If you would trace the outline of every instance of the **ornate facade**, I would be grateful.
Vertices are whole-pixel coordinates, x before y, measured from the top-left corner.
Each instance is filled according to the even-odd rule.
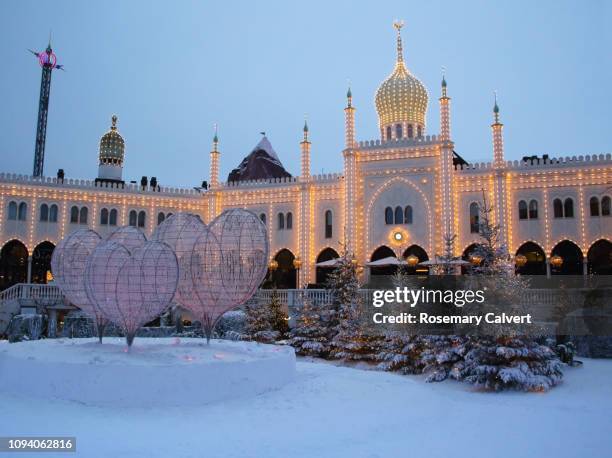
[[[497,100],[492,113],[492,162],[469,164],[456,154],[451,129],[451,101],[443,78],[439,106],[441,132],[435,136],[426,131],[427,89],[406,67],[402,54],[401,25],[397,24],[397,59],[393,71],[376,92],[375,103],[379,118],[380,139],[356,141],[355,122],[356,109],[349,89],[345,111],[344,169],[340,174],[312,175],[310,170],[311,148],[306,124],[300,146],[301,175],[297,177],[268,178],[248,181],[221,182],[218,167],[223,155],[216,134],[210,156],[209,189],[160,188],[156,183],[126,184],[123,180],[124,141],[118,132],[116,119],[100,142],[99,173],[95,181],[0,174],[0,289],[27,280],[46,282],[47,258],[56,243],[72,230],[88,226],[104,235],[118,225],[135,225],[150,235],[156,225],[173,212],[186,211],[199,214],[206,223],[227,208],[244,207],[258,214],[267,224],[272,256],[278,263],[277,281],[284,287],[320,282],[324,271],[315,264],[338,255],[340,244],[346,244],[361,264],[384,257],[416,255],[421,262],[443,252],[444,234],[457,234],[456,254],[468,256],[472,245],[478,241],[478,207],[485,199],[493,205],[495,221],[503,227],[503,240],[512,254],[523,255],[517,267],[525,273],[612,273],[612,158],[610,154],[584,155],[554,159],[546,157],[509,161],[504,158],[503,126]]]

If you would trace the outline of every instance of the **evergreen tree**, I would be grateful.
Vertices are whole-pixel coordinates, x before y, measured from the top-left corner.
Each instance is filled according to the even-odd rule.
[[[328,337],[329,331],[321,319],[321,317],[308,297],[305,297],[297,319],[295,327],[290,331],[290,343],[295,349],[298,355],[306,356],[327,357],[330,351]]]
[[[269,309],[266,305],[262,305],[257,300],[253,300],[245,304],[246,321],[244,331],[244,339],[265,343],[273,342],[277,337],[276,333],[272,330]]]
[[[388,371],[396,371],[405,374],[421,374],[423,367],[421,363],[420,356],[423,350],[423,341],[420,336],[389,335],[381,345],[381,348],[376,358],[379,361],[378,368]]]
[[[289,328],[288,319],[289,319],[288,315],[285,311],[281,302],[276,288],[274,288],[272,292],[270,303],[267,306],[270,329],[276,333],[277,333],[275,340],[280,340],[284,339],[288,336]]]

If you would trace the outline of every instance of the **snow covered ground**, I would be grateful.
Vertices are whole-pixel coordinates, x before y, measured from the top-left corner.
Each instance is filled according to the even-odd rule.
[[[555,457],[612,457],[612,360],[585,360],[583,368],[567,368],[565,381],[558,387],[544,394],[474,392],[468,385],[448,381],[436,384],[425,384],[422,378],[342,367],[326,363],[298,360],[296,380],[280,389],[246,399],[222,402],[210,405],[178,408],[113,408],[91,407],[71,402],[37,400],[0,393],[0,435],[60,435],[77,437],[77,453],[68,456],[99,457],[377,457]],[[43,456],[59,456],[46,452]]]

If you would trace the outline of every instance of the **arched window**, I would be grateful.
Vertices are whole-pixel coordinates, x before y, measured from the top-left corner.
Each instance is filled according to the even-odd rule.
[[[40,207],[40,213],[39,220],[42,222],[47,222],[49,219],[49,208],[47,204],[43,203]]]
[[[609,196],[604,196],[601,201],[601,215],[604,216],[610,216],[611,214],[611,208],[612,204],[611,199]]]
[[[566,198],[564,202],[564,217],[567,218],[572,218],[574,217],[574,213],[573,200],[570,198]]]
[[[563,204],[561,200],[557,198],[553,200],[553,209],[554,217],[557,218],[562,218],[563,216]]]
[[[50,207],[49,216],[49,222],[57,223],[58,217],[58,207],[56,204],[52,204]]]
[[[422,128],[421,126],[417,126],[417,136],[418,138],[422,137]]]
[[[117,224],[117,211],[116,209],[112,209],[110,210],[109,225],[112,226],[116,226]]]
[[[70,212],[70,223],[76,224],[77,222],[78,224],[79,214],[79,210],[77,206],[72,206]]]
[[[412,224],[413,222],[413,211],[411,206],[409,205],[405,207],[404,212],[404,224]]]
[[[387,141],[391,140],[392,135],[392,131],[391,126],[388,126],[386,129],[386,139]]]
[[[165,214],[163,212],[159,212],[157,218],[157,223],[158,225],[165,221]]]
[[[109,221],[109,212],[107,208],[102,208],[100,214],[100,224],[103,225],[108,225]]]
[[[137,223],[137,213],[135,210],[131,210],[129,214],[129,226],[131,226],[136,227]]]
[[[292,228],[292,213],[290,212],[288,212],[286,216],[286,229],[291,230]]]
[[[265,213],[261,213],[260,215],[260,219],[265,225],[266,223],[266,215]]]
[[[589,202],[590,208],[590,216],[599,216],[599,200],[598,198],[594,196],[595,197],[591,197]]]
[[[24,221],[26,220],[27,210],[27,205],[25,202],[21,202],[19,205],[18,210],[18,218],[20,221]]]
[[[397,124],[396,127],[396,138],[399,139],[403,138],[403,131],[402,124]]]
[[[537,219],[538,217],[538,202],[534,199],[529,202],[529,219]]]
[[[393,211],[391,207],[386,207],[385,210],[385,224],[389,225],[392,224],[393,224]]]
[[[333,218],[331,210],[327,210],[325,213],[325,232],[324,234],[326,239],[332,238],[333,234]]]
[[[79,219],[79,223],[82,224],[87,224],[88,214],[88,208],[86,207],[82,207],[80,210]]]
[[[11,220],[16,220],[17,218],[17,203],[13,201],[12,200],[9,204],[8,209],[8,219]]]
[[[283,230],[285,227],[285,223],[284,214],[282,213],[278,213],[278,230]]]
[[[519,220],[526,220],[528,217],[528,209],[527,204],[524,200],[520,200],[518,204]]]
[[[470,233],[479,233],[479,206],[477,203],[473,202],[470,205],[469,209],[470,215]]]
[[[413,138],[414,135],[413,126],[412,124],[408,124],[407,129],[407,134],[408,138]]]
[[[403,224],[403,211],[401,207],[399,206],[397,206],[396,208],[395,206],[394,219],[395,224]]]
[[[145,227],[146,217],[146,212],[141,210],[138,214],[138,226],[139,228],[143,228]]]

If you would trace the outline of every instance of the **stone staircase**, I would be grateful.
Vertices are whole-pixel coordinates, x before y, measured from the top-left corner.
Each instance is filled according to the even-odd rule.
[[[8,288],[0,293],[0,336],[5,334],[12,319],[16,315],[24,313],[35,313],[42,308],[57,305],[64,304],[65,299],[59,288],[55,285],[51,284],[36,284],[18,283]]]

